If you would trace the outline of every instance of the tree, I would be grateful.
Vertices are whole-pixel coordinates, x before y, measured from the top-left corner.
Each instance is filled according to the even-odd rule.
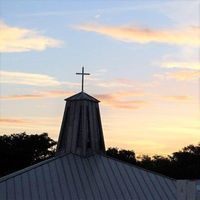
[[[120,150],[117,148],[108,148],[106,152],[106,156],[107,154],[108,156],[116,158],[120,160],[128,162],[134,164],[136,163],[135,153],[134,151],[122,149]]]
[[[55,153],[55,147],[56,143],[53,139],[49,138],[47,133],[39,134],[29,135],[24,132],[24,133],[0,136],[0,176],[2,176],[23,168],[28,166],[39,162],[51,157],[56,154]]]
[[[134,151],[126,150],[120,150],[117,148],[108,148],[106,152],[107,155],[114,158],[134,164],[146,169],[157,172],[164,175],[177,179],[200,179],[200,144],[196,145],[198,146],[190,145],[189,145],[183,148],[179,151],[171,154],[173,155],[165,157],[160,155],[155,155],[151,157],[147,155],[143,155],[137,158],[137,160],[135,159],[135,155]]]
[[[170,158],[173,165],[174,171],[176,171],[176,173],[174,175],[175,178],[182,179],[182,178],[187,179],[187,178],[192,179],[200,179],[200,142],[197,146],[191,145],[189,145],[185,147],[180,151],[176,152],[174,152]]]

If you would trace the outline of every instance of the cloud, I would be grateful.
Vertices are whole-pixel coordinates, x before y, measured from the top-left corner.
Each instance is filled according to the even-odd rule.
[[[158,79],[174,79],[180,81],[185,81],[194,80],[200,78],[200,71],[192,70],[182,70],[178,71],[172,72],[167,72],[163,74],[157,74],[153,76],[160,78]]]
[[[16,27],[12,27],[8,25],[1,21],[0,22],[0,30],[1,28],[0,35],[0,52],[24,52],[33,50],[38,51],[42,51],[49,47],[57,47],[61,46],[62,42],[58,40],[42,35],[40,32],[34,30]]]
[[[58,86],[64,84],[64,85],[73,86],[77,86],[81,84],[70,82],[61,82],[55,79],[55,78],[48,75],[41,74],[27,73],[22,72],[4,71],[0,71],[0,75],[1,79],[0,78],[0,83],[19,84],[24,85],[41,86]]]
[[[4,125],[9,124],[20,124],[31,123],[27,120],[16,118],[0,118],[1,125],[2,124],[6,124]]]
[[[56,90],[52,91],[47,91],[28,94],[18,94],[14,95],[0,96],[0,99],[5,100],[20,100],[33,99],[50,98],[54,98],[63,96],[65,97],[73,94],[71,93],[73,92],[59,90]]]
[[[116,79],[107,80],[97,79],[95,83],[95,85],[103,88],[114,88],[118,89],[121,88],[126,89],[124,88],[129,88],[129,90],[134,87],[135,88],[139,89],[149,87],[147,88],[151,87],[155,87],[157,84],[157,82],[142,82],[129,79],[125,78],[114,78]]]
[[[47,75],[39,74],[28,73],[18,72],[0,71],[0,75],[1,77],[0,82],[3,83],[21,84],[26,85],[43,86],[56,86],[61,84],[59,81],[55,80],[56,79],[52,77]]]
[[[75,26],[73,27],[77,29],[84,31],[93,32],[104,35],[109,36],[115,39],[125,42],[135,42],[139,43],[144,44],[152,42],[163,43],[181,45],[187,45],[196,46],[200,45],[199,32],[199,27],[194,27],[196,26],[179,29],[174,29],[158,30],[133,26],[112,26],[96,24],[84,24]]]
[[[8,125],[13,127],[11,128],[14,129],[17,127],[21,127],[20,128],[23,133],[25,127],[26,128],[30,128],[32,127],[35,133],[35,124],[37,124],[37,129],[42,127],[44,128],[43,130],[48,128],[49,129],[53,127],[58,127],[60,122],[60,118],[58,117],[45,117],[29,118],[11,117],[1,117],[0,122],[2,126],[4,129],[8,127]],[[23,124],[23,129],[21,128],[22,126]]]
[[[192,97],[187,95],[175,95],[173,96],[162,96],[161,98],[165,100],[172,101],[183,102],[191,100]]]
[[[94,96],[101,100],[103,105],[110,106],[114,108],[127,109],[133,110],[138,109],[140,109],[144,107],[147,103],[147,102],[143,100],[139,100],[133,99],[131,98],[139,95],[138,94],[137,92],[118,92],[120,93],[106,94],[98,94]]]
[[[200,70],[200,62],[165,62],[161,63],[161,66],[167,68],[180,68],[189,69]]]

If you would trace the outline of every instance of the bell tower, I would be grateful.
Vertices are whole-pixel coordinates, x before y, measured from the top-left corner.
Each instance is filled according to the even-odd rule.
[[[72,153],[77,154],[81,156],[88,156],[105,152],[105,147],[102,127],[101,122],[100,112],[98,103],[100,102],[93,97],[89,95],[83,91],[84,75],[89,75],[88,73],[84,73],[84,68],[82,68],[82,73],[76,73],[82,75],[82,91],[79,93],[66,99],[65,98],[66,104],[63,119],[60,132],[57,149],[57,154],[66,153]]]

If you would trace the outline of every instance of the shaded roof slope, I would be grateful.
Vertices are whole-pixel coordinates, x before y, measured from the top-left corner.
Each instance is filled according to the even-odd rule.
[[[39,199],[46,200],[44,199],[52,200],[57,199],[61,200],[76,199],[100,199],[104,200],[117,199],[123,200],[127,199],[140,200],[176,200],[176,181],[172,179],[144,170],[133,165],[127,164],[117,160],[100,155],[96,155],[84,158],[80,156],[70,153],[50,159],[17,172],[0,179],[0,200],[27,200],[31,199],[35,200]]]

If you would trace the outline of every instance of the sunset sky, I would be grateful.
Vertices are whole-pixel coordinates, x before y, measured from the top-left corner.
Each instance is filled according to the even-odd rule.
[[[200,59],[199,55],[200,35],[200,4],[199,0],[139,1],[54,1],[41,1],[1,0],[0,27],[0,70],[1,94],[0,113],[1,117],[0,134],[21,133],[19,132],[36,133],[48,132],[53,139],[57,140],[59,132],[65,104],[64,98],[81,91],[81,77],[74,74],[81,71],[81,67],[85,65],[85,71],[92,74],[85,79],[85,91],[101,101],[100,105],[102,121],[106,146],[123,148],[133,150],[138,154],[158,154],[167,155],[189,144],[197,145],[200,141]]]

